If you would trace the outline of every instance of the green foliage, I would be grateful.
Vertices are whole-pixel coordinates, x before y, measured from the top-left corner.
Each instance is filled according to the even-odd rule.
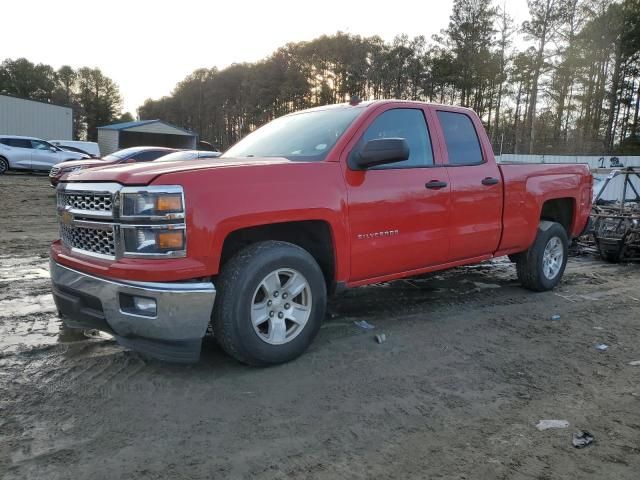
[[[0,94],[6,94],[69,106],[73,109],[73,129],[75,138],[84,138],[95,141],[97,137],[97,126],[112,123],[120,113],[122,101],[116,84],[98,69],[82,68],[76,71],[66,64],[56,71],[50,66],[42,64],[34,64],[23,57],[15,60],[7,59],[0,64]]]
[[[137,112],[142,119],[161,119],[198,132],[202,139],[226,148],[268,120],[300,109],[346,101],[354,94],[363,99],[395,98],[465,105],[474,109],[484,121],[496,151],[523,153],[601,153],[636,150],[639,136],[640,86],[640,0],[528,0],[529,16],[518,32],[529,43],[518,51],[513,48],[515,30],[512,19],[490,0],[454,0],[448,27],[428,41],[424,36],[399,35],[388,42],[377,36],[367,37],[339,32],[303,42],[287,44],[260,62],[235,64],[223,69],[199,69],[184,78],[168,96],[155,100],[147,99]],[[120,115],[121,101],[117,86],[97,69],[61,67],[57,72],[47,65],[33,65],[25,59],[6,60],[0,66],[0,92],[72,105],[74,111],[76,136],[95,139],[97,125],[131,119],[131,114]]]

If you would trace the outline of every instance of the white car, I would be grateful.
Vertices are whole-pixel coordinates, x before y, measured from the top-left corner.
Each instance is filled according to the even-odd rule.
[[[89,155],[64,150],[38,138],[12,135],[0,135],[0,175],[5,173],[9,170],[31,170],[48,172],[52,166],[58,163],[73,160],[89,158]]]
[[[101,154],[98,143],[94,142],[84,141],[58,140],[49,140],[49,143],[53,144],[58,147],[67,150],[80,153],[85,153],[92,157],[96,158],[101,156]]]

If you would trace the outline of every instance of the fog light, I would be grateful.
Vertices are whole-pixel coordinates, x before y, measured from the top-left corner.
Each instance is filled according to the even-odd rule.
[[[122,312],[130,314],[151,317],[156,317],[157,313],[157,303],[155,299],[151,298],[132,295],[121,293],[120,296],[120,307]]]
[[[157,311],[157,307],[156,300],[151,298],[142,297],[134,296],[133,299],[134,308],[144,314],[151,316],[156,316]]]

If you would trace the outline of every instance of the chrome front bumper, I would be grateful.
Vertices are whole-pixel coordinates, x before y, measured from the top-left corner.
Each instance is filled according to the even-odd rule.
[[[50,269],[54,298],[64,323],[71,328],[94,328],[112,333],[122,345],[160,359],[178,362],[194,362],[199,358],[201,342],[209,324],[216,294],[215,286],[210,282],[146,282],[118,281],[89,275],[63,266],[50,259]],[[134,313],[130,307],[130,301],[133,296],[156,300],[156,314],[151,316]]]

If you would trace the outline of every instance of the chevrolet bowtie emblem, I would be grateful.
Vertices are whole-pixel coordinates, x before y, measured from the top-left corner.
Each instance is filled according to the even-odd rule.
[[[61,212],[61,223],[68,225],[72,224],[74,219],[73,213],[69,210],[66,209]]]

